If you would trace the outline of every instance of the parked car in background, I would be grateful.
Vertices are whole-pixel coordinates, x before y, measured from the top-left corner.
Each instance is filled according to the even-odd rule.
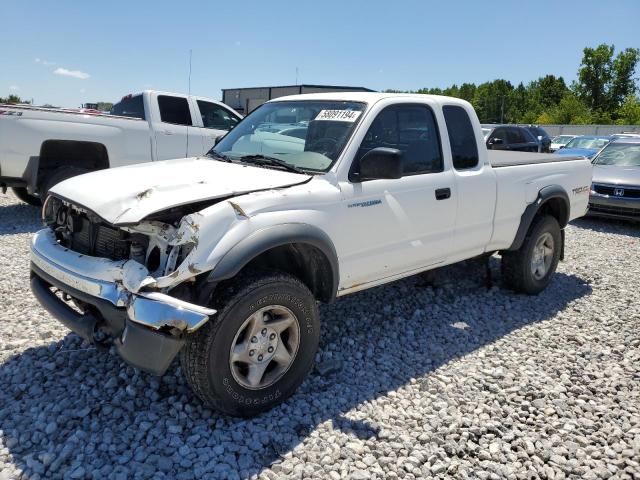
[[[539,142],[527,128],[509,125],[495,125],[497,126],[486,127],[482,128],[485,139],[486,145],[488,149],[533,152],[539,152]]]
[[[540,151],[546,153],[550,153],[550,146],[552,141],[551,137],[542,127],[535,125],[529,125],[525,127],[537,140],[540,144]]]
[[[148,90],[136,95],[128,95],[113,106],[110,113],[82,111],[78,109],[56,109],[30,106],[0,105],[0,188],[12,187],[18,197],[27,203],[38,204],[41,197],[56,183],[79,174],[112,167],[159,160],[201,155],[207,152],[219,137],[235,126],[241,118],[239,114],[224,104],[207,98]]]
[[[600,150],[612,140],[612,136],[585,136],[587,135],[577,137],[569,141],[566,145],[555,152],[556,154],[566,156],[584,156],[588,158],[591,158]]]
[[[619,218],[640,221],[640,136],[629,136],[614,139],[599,152],[593,159],[593,181],[590,194],[589,205],[589,215]]]
[[[577,135],[560,135],[553,137],[550,146],[550,152],[555,152],[555,151],[565,147],[568,142],[577,137]]]

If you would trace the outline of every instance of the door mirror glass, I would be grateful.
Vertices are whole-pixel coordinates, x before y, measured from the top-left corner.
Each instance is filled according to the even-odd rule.
[[[380,179],[398,179],[402,177],[402,152],[397,149],[382,147],[378,147],[367,152],[360,160],[360,167],[357,177],[358,181],[362,181]]]
[[[489,145],[502,145],[504,142],[502,138],[498,138],[494,137],[489,140]]]

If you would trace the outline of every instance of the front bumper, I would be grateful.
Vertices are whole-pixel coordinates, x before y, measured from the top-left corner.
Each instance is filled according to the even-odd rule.
[[[589,199],[589,207],[587,215],[593,216],[622,219],[627,220],[640,221],[640,198],[627,198],[601,194],[591,191]]]
[[[51,229],[45,229],[35,233],[31,247],[31,287],[35,297],[58,320],[87,341],[100,343],[110,340],[122,358],[138,368],[159,375],[164,373],[185,341],[185,335],[193,332],[206,323],[215,310],[188,303],[171,296],[157,292],[141,292],[133,293],[123,286],[131,282],[132,271],[147,271],[143,266],[132,261],[115,261],[78,254],[59,245]],[[79,308],[73,308],[64,297],[69,296]],[[63,292],[59,296],[55,291]]]

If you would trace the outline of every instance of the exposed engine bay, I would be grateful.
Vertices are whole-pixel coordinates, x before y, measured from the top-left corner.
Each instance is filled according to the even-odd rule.
[[[116,261],[123,260],[132,260],[144,266],[151,277],[162,277],[171,274],[186,257],[198,241],[194,238],[185,236],[183,230],[170,224],[151,220],[129,227],[114,227],[94,213],[54,196],[49,196],[45,203],[42,214],[43,220],[48,227],[52,229],[59,244],[69,250],[93,257],[105,258]],[[174,222],[176,214],[172,212]]]

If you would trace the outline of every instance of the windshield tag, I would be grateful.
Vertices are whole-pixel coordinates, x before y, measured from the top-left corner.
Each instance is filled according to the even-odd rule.
[[[314,120],[319,121],[333,121],[354,122],[357,120],[362,112],[361,111],[347,110],[321,110],[315,118]]]

